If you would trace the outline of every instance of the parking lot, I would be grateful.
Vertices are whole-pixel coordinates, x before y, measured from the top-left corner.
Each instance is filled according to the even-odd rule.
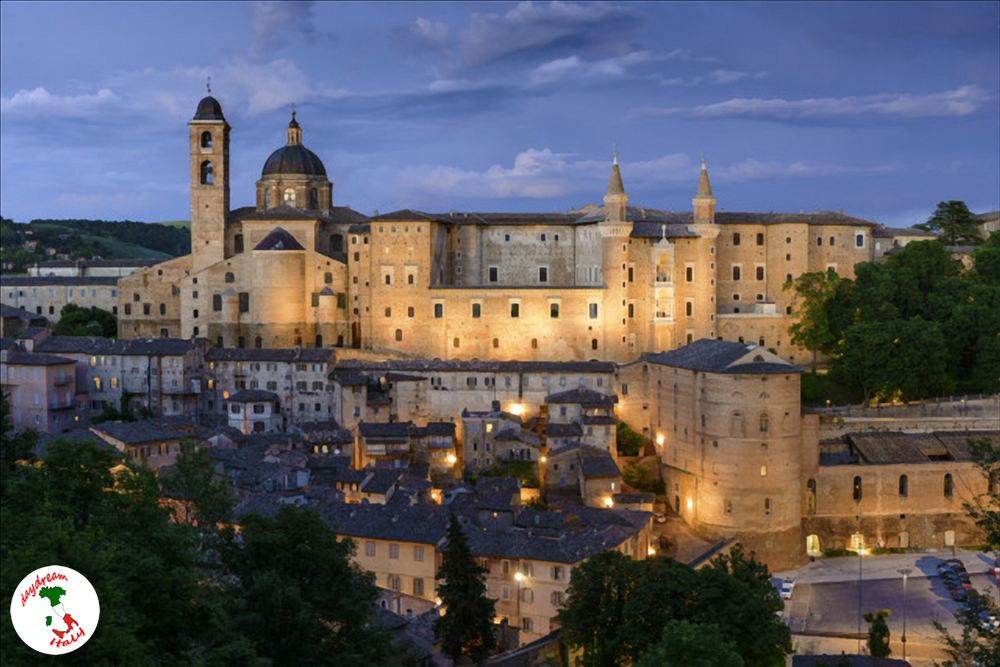
[[[860,595],[859,590],[859,558],[822,558],[793,572],[774,573],[777,578],[794,578],[796,583],[791,598],[786,601],[783,616],[791,628],[800,652],[815,653],[808,647],[816,647],[824,653],[830,647],[851,652],[857,651],[859,607],[863,614],[878,609],[889,609],[892,613],[887,622],[890,629],[893,658],[902,656],[903,604],[903,577],[899,570],[909,569],[906,587],[906,618],[907,658],[915,665],[931,664],[930,659],[942,657],[935,622],[939,622],[954,633],[958,628],[953,616],[958,606],[938,573],[937,564],[952,557],[951,549],[917,554],[875,556],[862,556],[860,566]],[[992,554],[957,550],[955,556],[962,561],[969,573],[972,585],[982,594],[998,602],[998,590],[995,577],[986,571],[993,565]],[[867,637],[868,623],[862,620],[859,629]]]

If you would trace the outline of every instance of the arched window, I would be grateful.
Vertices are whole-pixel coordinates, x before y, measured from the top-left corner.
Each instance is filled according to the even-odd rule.
[[[290,188],[286,188],[283,193],[283,202],[285,205],[293,207],[296,206],[296,195],[294,189]]]
[[[255,339],[254,343],[254,347],[258,349],[262,347],[262,337],[260,336],[256,336]]]
[[[899,476],[898,485],[898,495],[903,498],[908,497],[908,476],[904,474]]]
[[[212,148],[213,142],[212,135],[210,131],[204,131],[201,136],[201,148]]]
[[[731,425],[730,432],[732,436],[739,437],[745,437],[745,425],[743,417],[740,412],[733,412],[731,418]]]
[[[235,280],[234,273],[228,271],[225,275],[225,282],[228,283],[234,283]]]
[[[213,166],[211,161],[205,161],[201,163],[200,174],[200,183],[204,185],[210,185],[214,184]]]
[[[309,209],[318,209],[318,194],[316,188],[311,188],[309,194]]]
[[[953,497],[954,488],[952,475],[949,473],[944,475],[944,496],[948,498]]]
[[[767,433],[769,428],[769,418],[767,413],[761,413],[759,419],[759,429],[761,433]]]
[[[401,329],[396,329],[395,332],[395,340],[398,341],[402,341],[403,335],[403,333]]]
[[[856,501],[860,501],[862,497],[862,481],[860,476],[855,476],[853,480],[853,499]]]
[[[271,189],[266,189],[264,193],[264,207],[267,209],[271,208],[272,202]]]
[[[332,284],[333,280],[332,273],[327,271],[324,275],[324,280],[325,284]]]
[[[806,498],[807,514],[813,514],[816,510],[816,491],[817,487],[815,479],[809,479],[807,482],[807,491]]]

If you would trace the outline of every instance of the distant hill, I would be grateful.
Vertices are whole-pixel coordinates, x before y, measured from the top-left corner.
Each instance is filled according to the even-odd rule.
[[[22,272],[27,265],[59,257],[119,259],[139,258],[162,259],[188,254],[190,250],[190,221],[170,221],[166,223],[147,223],[132,221],[113,221],[76,219],[62,220],[34,220],[25,224],[0,217],[0,253],[5,271]]]

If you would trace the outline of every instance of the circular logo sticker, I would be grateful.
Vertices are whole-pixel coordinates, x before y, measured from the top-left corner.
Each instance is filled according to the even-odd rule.
[[[10,609],[12,622],[19,637],[30,647],[44,654],[57,655],[68,653],[75,650],[86,643],[96,629],[100,612],[99,600],[95,589],[83,575],[72,569],[57,565],[52,565],[35,570],[23,579],[13,594]]]

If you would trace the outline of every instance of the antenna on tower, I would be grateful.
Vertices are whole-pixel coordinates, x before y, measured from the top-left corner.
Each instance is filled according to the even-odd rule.
[[[613,143],[613,155],[614,157],[613,164],[617,164],[618,156],[617,148],[616,143]]]
[[[701,151],[702,157],[702,168],[704,169],[706,165],[706,155],[704,150]]]
[[[296,106],[294,102],[292,104],[291,102],[292,112],[292,116],[293,120],[294,120],[296,112],[295,106]]]
[[[208,76],[206,84],[207,91],[210,96],[211,93],[211,78],[212,77]]]

